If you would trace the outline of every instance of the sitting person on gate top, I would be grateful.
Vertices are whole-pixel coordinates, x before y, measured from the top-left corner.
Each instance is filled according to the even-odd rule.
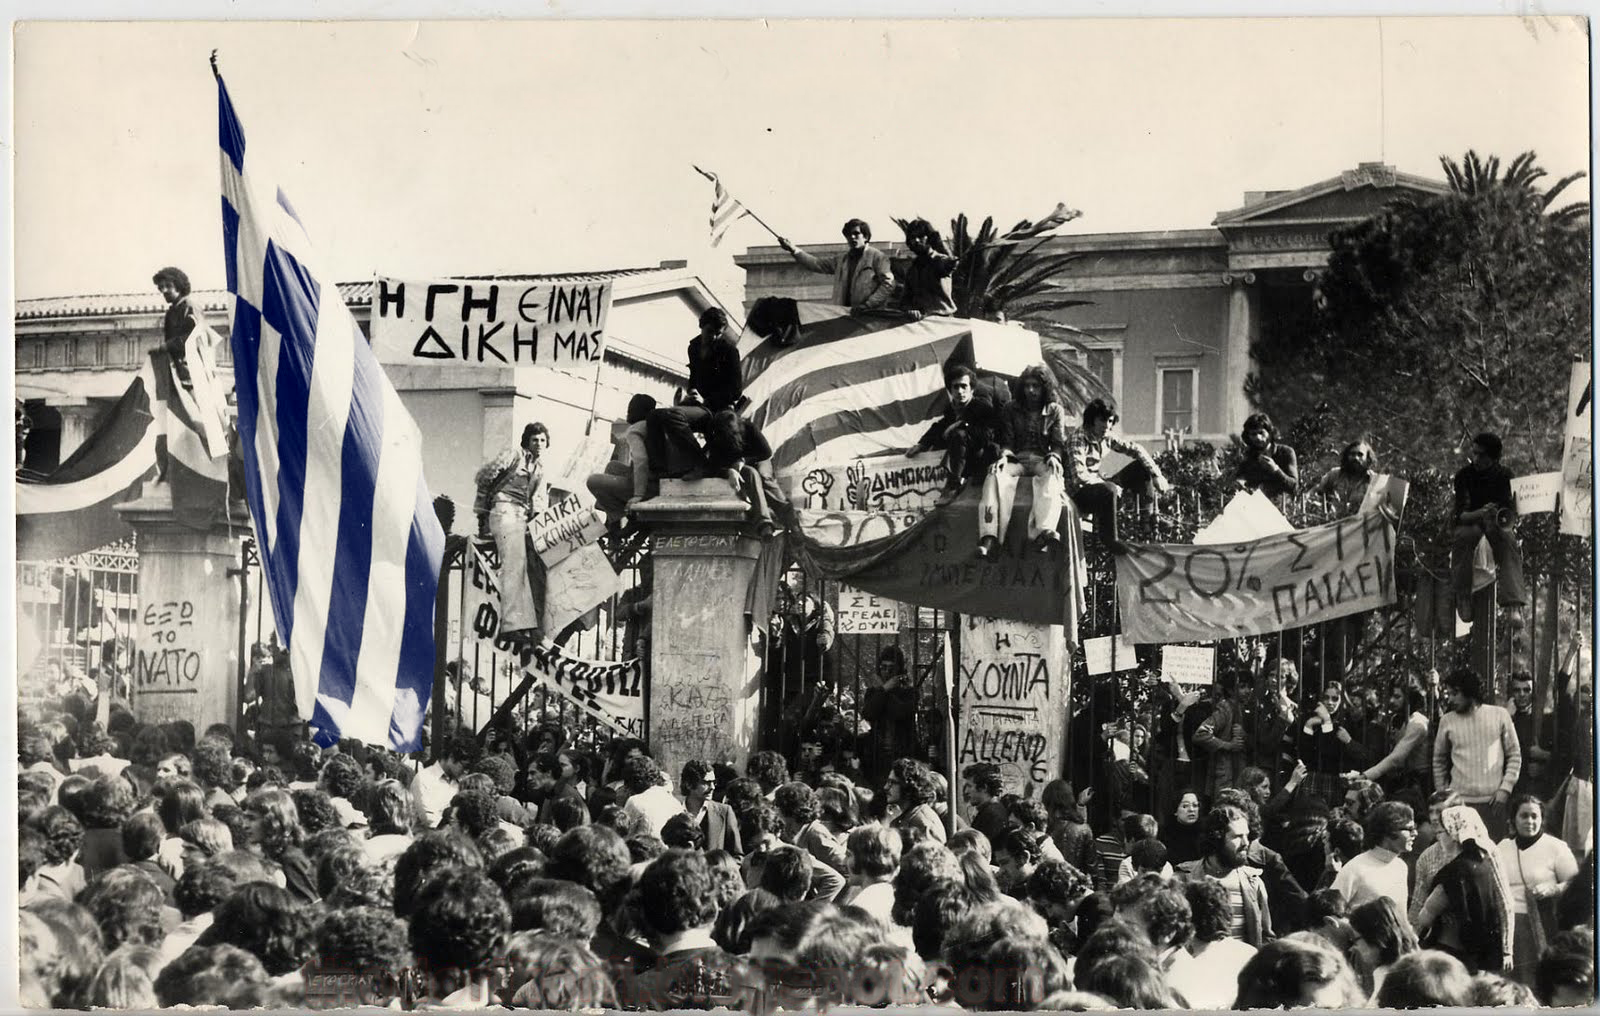
[[[1370,444],[1365,441],[1356,441],[1346,445],[1341,454],[1340,464],[1323,475],[1314,490],[1329,500],[1341,517],[1355,515],[1360,509],[1370,485],[1375,464],[1375,454]]]
[[[1146,498],[1170,490],[1170,485],[1149,453],[1137,443],[1125,441],[1111,432],[1120,417],[1106,399],[1095,399],[1083,410],[1082,427],[1071,435],[1067,447],[1067,484],[1077,508],[1093,517],[1096,535],[1114,555],[1125,553],[1127,548],[1118,537],[1117,510],[1119,499],[1124,490]],[[1134,459],[1110,479],[1101,475],[1101,463],[1107,448]]]
[[[970,365],[955,363],[945,370],[945,382],[949,403],[945,412],[905,453],[909,458],[931,449],[943,449],[947,475],[946,485],[938,500],[940,506],[954,499],[966,483],[982,477],[1001,454],[998,443],[999,411],[988,393],[976,391],[977,373]]]
[[[1520,554],[1513,535],[1516,515],[1511,483],[1513,473],[1501,464],[1502,442],[1496,434],[1485,432],[1473,438],[1470,461],[1454,477],[1454,526],[1452,536],[1451,583],[1458,616],[1464,621],[1470,619],[1474,580],[1474,556],[1479,539],[1488,539],[1496,567],[1497,599],[1502,607],[1520,608],[1526,602]]]
[[[674,406],[655,410],[649,414],[646,437],[651,472],[654,476],[699,478],[704,475],[700,444],[695,435],[704,433],[713,414],[724,410],[735,411],[743,399],[738,348],[727,334],[728,314],[719,308],[709,308],[699,318],[700,333],[688,344],[689,385]]]
[[[1236,475],[1237,482],[1248,490],[1259,490],[1270,498],[1295,492],[1299,484],[1296,453],[1293,448],[1278,441],[1278,432],[1267,413],[1259,412],[1247,417],[1242,430],[1244,456]]]
[[[603,473],[590,474],[585,483],[595,498],[596,504],[606,515],[608,527],[617,527],[630,502],[642,500],[648,496],[649,476],[646,437],[647,419],[657,406],[653,396],[641,393],[630,398],[625,419],[612,422],[613,454]]]
[[[1060,400],[1055,378],[1043,364],[1025,368],[1016,385],[1016,398],[1001,411],[999,442],[1002,454],[985,479],[980,505],[978,557],[995,557],[1008,525],[1019,476],[1032,476],[1033,502],[1028,525],[1029,538],[1038,550],[1047,552],[1061,542],[1057,528],[1064,500],[1062,463],[1066,441],[1065,411]]]

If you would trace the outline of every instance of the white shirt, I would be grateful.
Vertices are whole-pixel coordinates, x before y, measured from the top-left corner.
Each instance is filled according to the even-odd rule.
[[[1557,836],[1545,833],[1529,848],[1519,851],[1514,838],[1506,838],[1498,844],[1502,867],[1506,871],[1512,894],[1515,914],[1528,914],[1528,887],[1570,881],[1578,873],[1578,864],[1569,845]]]
[[[131,764],[128,760],[117,758],[108,754],[104,754],[89,758],[76,758],[69,760],[68,764],[74,773],[78,773],[89,767],[96,767],[103,776],[114,777],[121,774],[126,767]]]
[[[417,772],[411,783],[409,791],[424,825],[430,829],[436,827],[458,791],[458,784],[446,776],[441,763],[434,763]]]
[[[641,817],[647,823],[650,834],[659,838],[666,823],[675,815],[684,813],[683,805],[672,793],[670,786],[658,785],[647,790],[630,796],[622,810],[627,813]]]
[[[1374,847],[1354,857],[1341,868],[1331,887],[1343,893],[1351,910],[1373,899],[1387,897],[1394,901],[1401,919],[1409,926],[1407,899],[1408,870],[1404,861],[1398,854],[1381,847]]]
[[[1125,856],[1119,863],[1116,882],[1119,885],[1132,879],[1135,873],[1131,856]],[[1170,879],[1174,877],[1174,870],[1170,863],[1165,863],[1160,872],[1161,878]]]
[[[1238,974],[1257,950],[1249,944],[1234,938],[1225,938],[1218,941],[1202,944],[1199,952],[1186,960],[1176,957],[1167,971],[1167,986],[1182,995],[1190,1008],[1196,1010],[1228,1010],[1232,1008],[1238,989]]]
[[[880,920],[887,926],[892,927],[895,923],[892,917],[892,910],[894,899],[894,889],[892,881],[876,882],[861,888],[854,895],[847,898],[842,894],[841,903],[860,908]]]

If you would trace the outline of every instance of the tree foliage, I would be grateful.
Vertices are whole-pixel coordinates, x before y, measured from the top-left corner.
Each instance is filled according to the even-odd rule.
[[[1053,283],[1081,257],[1075,253],[1050,253],[1043,249],[1050,239],[1049,233],[1082,214],[1061,204],[1040,221],[1023,220],[1001,234],[991,216],[984,219],[974,234],[969,216],[960,213],[950,224],[949,252],[958,262],[951,281],[957,316],[994,321],[1017,321],[1039,333],[1045,361],[1055,375],[1069,413],[1076,413],[1091,399],[1109,394],[1096,376],[1086,368],[1082,331],[1054,320],[1052,313],[1092,302],[1065,296]],[[909,221],[895,219],[903,231]]]
[[[1451,190],[1440,196],[1402,198],[1376,217],[1333,233],[1331,259],[1321,282],[1320,307],[1299,332],[1265,334],[1252,350],[1256,368],[1246,384],[1251,400],[1281,420],[1296,420],[1326,403],[1333,433],[1346,440],[1365,435],[1391,469],[1406,473],[1430,467],[1452,472],[1465,442],[1475,433],[1492,430],[1504,438],[1507,463],[1519,474],[1558,468],[1570,361],[1590,349],[1590,263],[1587,203],[1551,210],[1555,200],[1581,173],[1540,189],[1545,174],[1531,152],[1518,157],[1502,174],[1498,160],[1470,152],[1459,162],[1441,159]]]

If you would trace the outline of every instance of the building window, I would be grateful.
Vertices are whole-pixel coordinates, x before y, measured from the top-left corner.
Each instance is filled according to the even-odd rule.
[[[1159,370],[1157,432],[1163,434],[1169,430],[1181,429],[1191,436],[1198,432],[1197,383],[1198,370],[1194,368],[1164,368]]]

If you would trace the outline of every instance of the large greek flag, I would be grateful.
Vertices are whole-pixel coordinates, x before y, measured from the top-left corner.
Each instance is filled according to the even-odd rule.
[[[278,632],[289,647],[299,713],[311,723],[320,745],[348,737],[405,751],[418,748],[434,670],[433,611],[445,539],[422,474],[420,436],[328,275],[319,270],[308,235],[292,205],[254,153],[246,164],[246,137],[219,74],[222,208],[227,287],[236,298],[231,336],[248,496]]]

